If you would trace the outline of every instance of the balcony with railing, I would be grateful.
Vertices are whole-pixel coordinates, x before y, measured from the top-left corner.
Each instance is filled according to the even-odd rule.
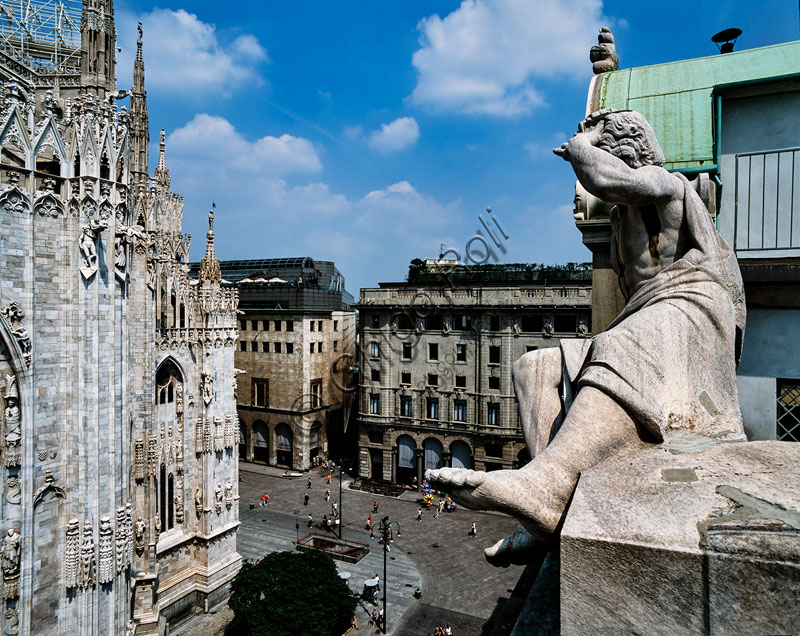
[[[800,256],[800,147],[796,147],[757,152],[735,154],[735,168],[732,236],[727,236],[740,259],[788,258]]]

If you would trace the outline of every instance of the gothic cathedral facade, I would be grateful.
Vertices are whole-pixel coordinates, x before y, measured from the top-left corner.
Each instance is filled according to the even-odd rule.
[[[0,46],[0,344],[0,515],[2,583],[2,633],[10,635],[163,634],[168,621],[223,599],[242,561],[235,548],[238,523],[238,425],[235,394],[234,355],[237,337],[237,290],[223,284],[214,250],[213,209],[209,216],[206,253],[197,279],[188,276],[189,235],[182,234],[183,197],[171,191],[162,130],[159,163],[151,178],[148,172],[148,124],[140,27],[132,90],[117,90],[115,75],[116,38],[113,0],[83,0],[79,43],[73,56],[48,65],[7,37]],[[130,96],[130,109],[115,103]]]

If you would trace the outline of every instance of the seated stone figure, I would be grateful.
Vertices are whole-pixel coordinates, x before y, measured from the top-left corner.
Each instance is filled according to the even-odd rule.
[[[504,511],[520,520],[522,528],[485,552],[489,560],[501,565],[523,561],[517,553],[530,547],[532,537],[549,542],[557,533],[580,473],[630,445],[662,442],[672,435],[690,435],[744,441],[735,377],[745,318],[742,282],[734,253],[716,231],[706,208],[686,178],[663,169],[664,158],[652,128],[641,114],[631,111],[599,111],[582,122],[576,135],[553,152],[570,162],[582,187],[598,198],[613,204],[611,258],[627,305],[607,330],[590,339],[561,340],[560,347],[528,352],[514,364],[513,375],[523,431],[533,459],[521,469],[486,472],[446,468],[426,471],[427,480],[468,508]]]

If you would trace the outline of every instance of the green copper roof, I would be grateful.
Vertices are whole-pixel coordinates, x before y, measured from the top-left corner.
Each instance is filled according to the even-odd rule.
[[[714,120],[713,91],[716,86],[800,74],[800,41],[791,42],[707,57],[627,69],[606,73],[599,79],[601,83],[593,109],[607,108],[628,109],[639,111],[650,121],[662,146],[669,170],[714,164],[713,124]]]

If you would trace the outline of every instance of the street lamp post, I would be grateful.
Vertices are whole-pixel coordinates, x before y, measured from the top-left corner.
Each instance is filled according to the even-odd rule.
[[[387,589],[388,585],[387,576],[387,555],[389,542],[388,539],[388,524],[389,516],[387,515],[381,520],[382,528],[383,550],[383,608],[384,612],[382,624],[382,630],[383,634],[387,633],[386,627],[388,618],[387,597]]]
[[[342,487],[343,458],[338,461],[339,465],[339,538],[342,538],[343,512]]]

